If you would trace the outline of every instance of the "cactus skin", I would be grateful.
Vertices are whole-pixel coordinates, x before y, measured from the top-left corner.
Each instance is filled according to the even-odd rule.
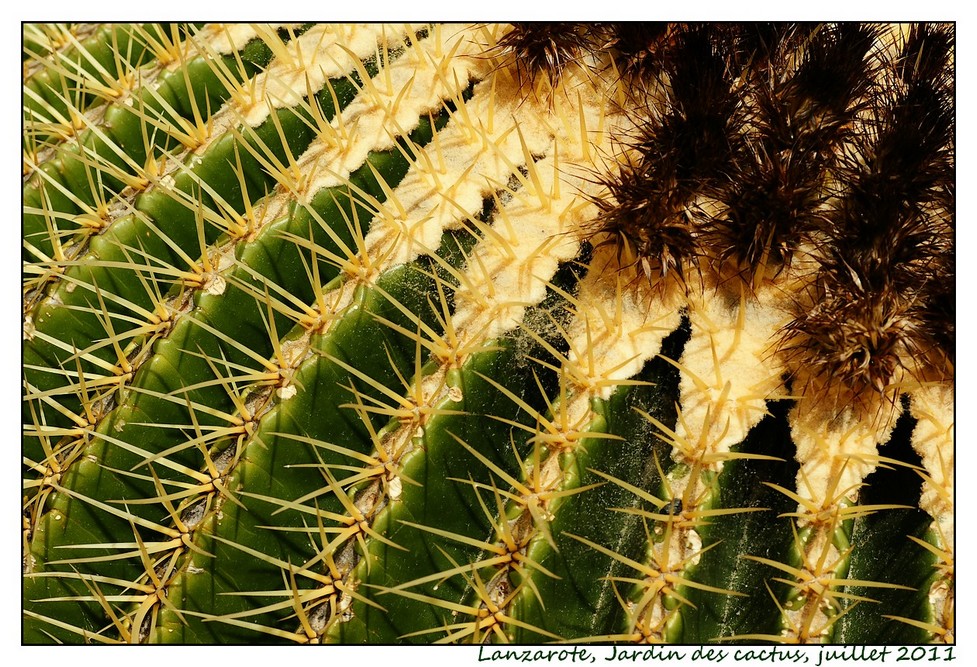
[[[953,28],[942,26],[551,25],[547,26],[25,26],[23,453],[23,643],[503,643],[590,642],[907,644],[954,641],[953,420],[954,251]],[[900,140],[907,125],[918,128],[918,150]]]

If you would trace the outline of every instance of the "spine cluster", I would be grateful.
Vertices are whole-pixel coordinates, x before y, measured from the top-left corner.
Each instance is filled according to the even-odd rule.
[[[918,380],[949,377],[953,356],[953,204],[954,180],[953,33],[949,26],[925,24],[892,31],[883,25],[835,24],[604,25],[585,34],[584,26],[559,24],[515,29],[501,41],[524,66],[557,78],[569,62],[605,53],[632,93],[625,108],[635,127],[619,138],[623,151],[621,168],[605,179],[607,196],[599,199],[598,225],[628,262],[638,263],[650,280],[704,273],[707,285],[742,279],[752,290],[790,266],[807,273],[808,291],[798,298],[793,319],[782,331],[782,345],[795,369],[842,384],[856,397],[866,390],[891,394],[906,372]]]

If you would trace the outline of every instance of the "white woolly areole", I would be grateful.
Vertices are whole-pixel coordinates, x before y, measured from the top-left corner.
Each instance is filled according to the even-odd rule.
[[[335,136],[319,135],[299,160],[303,173],[310,173],[306,199],[321,189],[342,184],[354,170],[363,164],[370,152],[387,150],[393,147],[397,138],[405,135],[417,126],[419,117],[440,109],[445,99],[460,99],[471,77],[485,73],[489,66],[485,59],[473,57],[484,50],[473,29],[445,30],[436,25],[431,35],[414,43],[405,53],[385,67],[360,91],[354,99],[330,124],[336,131]]]
[[[539,100],[522,100],[516,95],[501,94],[495,87],[494,80],[478,84],[463,113],[457,113],[413,165],[393,195],[406,216],[380,217],[374,222],[367,238],[367,248],[381,249],[387,266],[408,262],[438,246],[443,230],[455,227],[481,210],[484,197],[503,188],[516,168],[526,163],[527,156],[545,154],[553,150],[555,136],[562,161],[580,158],[579,132],[561,131],[554,136],[555,127],[546,122],[549,116],[541,109]],[[586,127],[595,128],[600,121],[600,110],[592,104],[581,109]],[[468,119],[481,119],[477,128]]]
[[[867,476],[875,470],[878,459],[878,445],[889,440],[900,411],[892,406],[867,415],[860,407],[844,407],[839,415],[829,403],[820,404],[813,400],[801,399],[789,415],[792,437],[796,447],[796,459],[800,464],[796,486],[797,494],[815,506],[830,509],[846,498],[854,500],[858,488]],[[810,510],[802,505],[802,513]]]
[[[456,308],[454,324],[461,340],[468,341],[480,338],[488,340],[501,336],[519,325],[527,307],[541,302],[545,296],[547,284],[555,274],[560,263],[572,259],[579,250],[579,240],[575,232],[596,213],[596,207],[580,193],[590,185],[584,177],[562,177],[558,196],[552,197],[556,177],[553,159],[547,158],[534,164],[540,186],[549,204],[543,205],[532,187],[524,186],[503,209],[497,212],[491,232],[476,246],[468,263],[465,279],[456,293]]]
[[[207,24],[194,35],[194,40],[206,43],[209,48],[219,54],[227,54],[241,49],[249,42],[257,36],[258,32],[253,24],[227,23],[223,24]],[[275,31],[284,24],[269,24],[268,28]]]
[[[381,256],[384,267],[391,267],[411,261],[421,255],[431,253],[439,244],[444,230],[455,227],[482,208],[483,198],[507,180],[513,164],[522,162],[513,120],[508,123],[497,122],[484,145],[471,142],[470,129],[460,122],[450,121],[413,163],[405,177],[395,190],[393,197],[405,215],[393,215],[388,205],[386,215],[375,218],[366,239],[366,245],[372,256]],[[475,87],[473,98],[466,104],[469,116],[485,119],[493,105],[493,89],[484,82]]]
[[[210,136],[193,152],[203,154],[210,145],[233,127],[240,124],[255,128],[265,121],[275,109],[299,104],[305,95],[317,93],[324,86],[327,79],[347,74],[353,70],[357,61],[337,45],[342,45],[358,58],[366,58],[377,50],[377,40],[384,34],[382,25],[341,25],[321,24],[314,27],[299,37],[285,45],[286,58],[274,58],[264,71],[258,73],[246,86],[254,91],[255,99],[244,108],[240,100],[233,99],[212,116]],[[387,35],[392,33],[391,27],[387,26]],[[288,89],[292,85],[297,86],[295,90]]]
[[[918,420],[912,436],[912,446],[921,458],[927,477],[924,482],[919,506],[933,518],[944,547],[953,553],[954,543],[953,501],[954,497],[954,394],[952,386],[945,384],[926,385],[910,394],[910,408],[912,416]]]
[[[771,343],[776,333],[788,320],[781,309],[767,304],[769,300],[744,297],[731,302],[707,289],[689,294],[689,316],[691,323],[691,336],[685,347],[681,360],[680,398],[682,409],[676,428],[680,448],[673,451],[673,457],[682,462],[702,461],[706,456],[728,453],[732,446],[743,441],[750,429],[767,414],[766,401],[782,393],[782,375],[784,368],[773,353]],[[720,470],[723,462],[714,459],[714,469]]]
[[[592,199],[600,190],[590,171],[595,150],[609,150],[608,133],[587,133],[584,128],[603,128],[608,98],[568,72],[564,85],[565,97],[557,93],[551,101],[554,111],[537,124],[516,124],[527,175],[518,178],[522,185],[495,215],[492,229],[476,246],[466,268],[466,277],[456,294],[455,329],[466,333],[458,336],[463,340],[496,338],[519,325],[527,307],[542,302],[548,284],[561,262],[571,260],[579,250],[579,234],[582,226],[592,221],[598,210]],[[528,160],[537,148],[547,146],[546,157],[534,163]],[[577,114],[565,114],[572,93],[577,93]],[[601,143],[585,146],[580,137]],[[524,100],[527,106],[535,102]]]
[[[480,48],[472,30],[446,31],[436,28],[433,35],[415,42],[398,58],[385,67],[365,85],[350,104],[330,121],[329,129],[319,134],[297,160],[297,168],[306,182],[302,193],[279,192],[276,196],[265,198],[255,208],[255,219],[269,221],[284,215],[295,197],[307,205],[321,189],[343,184],[352,172],[363,165],[371,151],[381,151],[393,147],[396,138],[413,130],[422,115],[440,109],[444,99],[459,98],[477,68],[486,66],[482,60],[463,56]],[[357,42],[346,44],[341,36],[335,36],[334,41],[362,57],[376,51],[381,33],[390,36],[393,29],[388,26],[385,34],[376,26],[369,26],[373,31],[369,48],[363,28],[356,32]],[[331,52],[339,51],[345,55],[339,60],[331,53],[333,68],[327,71],[329,79],[352,69],[354,60],[334,44]],[[339,61],[345,64],[345,71],[337,71]],[[324,77],[318,84],[319,88],[326,82]]]
[[[618,384],[638,374],[646,362],[658,354],[665,337],[678,328],[681,322],[679,303],[674,299],[664,303],[645,278],[636,274],[635,266],[623,267],[618,264],[616,247],[604,245],[595,249],[588,273],[580,282],[576,302],[577,311],[568,332],[570,343],[568,371],[574,382],[588,389],[579,403],[589,409],[589,395],[608,399]]]
[[[266,120],[274,109],[298,105],[306,95],[320,91],[327,80],[351,72],[359,61],[376,53],[378,41],[385,35],[392,38],[406,33],[405,27],[394,27],[382,24],[360,25],[338,25],[324,24],[315,26],[284,46],[287,56],[276,58],[267,69],[256,76],[253,82],[257,91],[266,102],[238,110],[241,115],[240,121],[252,127],[256,127]]]
[[[590,89],[589,83],[568,72],[560,94],[551,99],[523,98],[518,92],[516,81],[497,76],[476,85],[473,96],[415,161],[394,194],[400,214],[391,216],[390,208],[373,222],[367,240],[367,247],[382,256],[384,268],[411,261],[437,247],[444,230],[454,228],[479,211],[486,196],[503,188],[517,167],[523,165],[535,155],[553,154],[563,163],[577,162],[590,163],[594,156],[594,147],[606,143],[604,101]]]

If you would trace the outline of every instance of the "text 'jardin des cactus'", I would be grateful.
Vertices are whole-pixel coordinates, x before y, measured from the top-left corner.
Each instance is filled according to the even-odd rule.
[[[745,664],[802,664],[814,667],[831,667],[855,663],[864,664],[927,663],[954,661],[953,647],[903,647],[841,646],[780,648],[776,646],[727,648],[707,647],[677,647],[655,646],[639,648],[611,646],[607,647],[529,648],[496,649],[479,646],[477,662],[527,663],[650,663],[672,665],[684,665],[708,663]]]

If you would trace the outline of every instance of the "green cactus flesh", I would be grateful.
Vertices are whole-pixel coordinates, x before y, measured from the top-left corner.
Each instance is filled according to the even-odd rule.
[[[592,642],[905,644],[954,641],[953,424],[954,246],[953,27],[941,25],[168,25],[24,25],[23,235],[23,641],[27,643],[505,643]]]

